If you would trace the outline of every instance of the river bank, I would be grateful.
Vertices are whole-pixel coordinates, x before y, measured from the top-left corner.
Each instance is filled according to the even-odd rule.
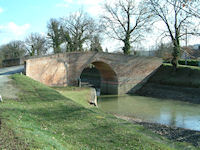
[[[11,77],[14,85],[20,90],[17,100],[5,99],[3,103],[0,103],[0,109],[1,127],[0,132],[3,137],[0,137],[0,141],[1,149],[75,149],[109,149],[150,149],[161,150],[179,149],[181,150],[185,148],[192,149],[197,149],[186,143],[177,143],[163,138],[148,130],[144,131],[143,127],[140,125],[130,123],[124,120],[119,119],[112,115],[103,112],[95,107],[91,107],[87,102],[90,95],[90,90],[75,89],[70,91],[70,89],[60,89],[63,94],[53,89],[22,75],[14,75]],[[86,103],[89,107],[83,107]]]
[[[133,118],[125,116],[117,115],[115,114],[116,117],[130,122],[132,123],[141,125],[147,129],[150,130],[155,133],[165,137],[171,140],[178,142],[185,142],[190,143],[195,146],[198,147],[200,146],[200,131],[196,131],[182,128],[174,127],[161,124],[155,123],[146,122],[140,119]]]
[[[191,103],[200,104],[200,67],[183,66],[179,66],[176,72],[173,71],[173,67],[171,65],[167,64],[163,64],[158,70],[148,81],[141,89],[136,92],[137,95],[144,96],[157,98],[172,99],[182,101],[186,101]]]
[[[200,104],[200,68],[198,67],[184,66],[179,66],[177,72],[174,72],[172,66],[167,64],[163,64],[158,70],[149,80],[136,94],[143,96],[164,99],[171,99],[181,101],[190,102],[188,103]],[[119,118],[127,120],[131,122],[136,123],[142,125],[146,128],[171,140],[173,140],[179,142],[186,142],[191,143],[196,146],[200,146],[200,131],[197,131],[181,128],[169,126],[155,123],[146,122],[136,119],[126,117],[122,116],[118,116]]]
[[[200,88],[184,87],[168,85],[164,85],[162,84],[149,82],[149,83],[146,84],[138,91],[135,93],[141,96],[151,97],[155,98],[166,99],[171,99],[175,100],[188,102],[196,104],[200,104]]]

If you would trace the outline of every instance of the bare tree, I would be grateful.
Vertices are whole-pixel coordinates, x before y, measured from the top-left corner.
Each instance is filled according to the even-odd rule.
[[[166,25],[166,31],[163,32],[163,35],[166,36],[170,37],[171,40],[173,44],[173,50],[172,57],[173,55],[172,61],[175,71],[176,69],[178,64],[178,60],[180,56],[180,51],[181,47],[180,44],[181,36],[182,38],[185,34],[185,29],[193,29],[194,27],[195,22],[193,22],[194,16],[192,13],[189,13],[189,5],[193,7],[198,3],[196,3],[190,2],[192,3],[187,2],[187,0],[147,0],[147,4],[150,8],[153,13]]]
[[[23,57],[25,54],[25,50],[24,43],[21,41],[12,41],[7,44],[3,45],[0,47],[1,57],[3,59],[10,59]]]
[[[27,37],[25,41],[26,49],[28,53],[30,56],[34,56],[37,55],[37,56],[46,54],[49,47],[48,48],[48,44],[47,41],[45,37],[37,33],[33,33],[31,34]]]
[[[147,25],[148,25],[150,20],[151,20],[151,15],[148,11],[147,7],[142,7],[145,6],[140,3],[141,4],[136,4],[134,0],[117,0],[113,5],[105,4],[104,8],[105,12],[102,18],[103,23],[106,29],[106,33],[108,33],[108,36],[114,39],[122,41],[124,45],[123,50],[124,54],[130,54],[131,44],[140,40],[141,40],[143,34],[148,30]]]
[[[64,42],[63,37],[63,29],[61,25],[61,22],[59,20],[55,19],[50,19],[49,23],[47,25],[48,31],[47,36],[50,42],[50,44],[54,51],[54,53],[61,53],[61,50],[60,45]]]
[[[71,14],[67,17],[61,19],[62,23],[62,25],[63,37],[66,44],[66,51],[83,51],[83,45],[90,40],[93,36],[94,35],[99,33],[99,29],[97,24],[95,24],[95,21],[85,13],[81,11]]]
[[[184,10],[183,11],[187,12],[187,13],[191,14],[197,18],[199,18],[200,20],[200,7],[198,7],[200,2],[199,0],[184,0],[183,7],[180,8]],[[190,4],[193,3],[192,5]],[[196,3],[195,5],[193,4]]]

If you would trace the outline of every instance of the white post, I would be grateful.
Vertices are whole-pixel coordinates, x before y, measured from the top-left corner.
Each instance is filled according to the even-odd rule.
[[[91,95],[90,104],[94,105],[94,106],[98,107],[97,104],[97,96],[96,89],[95,88],[91,88]]]
[[[2,96],[0,94],[0,102],[3,102]]]

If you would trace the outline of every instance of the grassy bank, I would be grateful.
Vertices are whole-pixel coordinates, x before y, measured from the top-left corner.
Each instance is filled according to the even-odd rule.
[[[163,64],[148,81],[141,89],[137,91],[137,94],[143,96],[152,97],[156,98],[173,100],[184,101],[197,104],[200,104],[200,98],[199,100],[200,94],[200,67],[189,66],[179,65],[177,71],[175,72],[171,64]]]
[[[0,103],[0,116],[1,120],[0,127],[0,149],[59,149],[63,150],[68,149],[121,149],[135,149],[142,150],[140,149],[153,150],[182,149],[187,147],[193,149],[185,143],[180,144],[174,143],[152,133],[141,126],[132,124],[122,120],[118,119],[111,115],[102,112],[95,108],[90,108],[85,101],[88,99],[88,90],[86,89],[82,90],[74,88],[75,89],[64,88],[62,89],[56,88],[56,90],[43,85],[24,76],[19,75],[12,76],[14,86],[20,90],[18,100],[6,100],[2,103]]]
[[[178,71],[174,72],[172,65],[168,64],[163,64],[154,75],[150,78],[149,82],[154,83],[156,83],[166,85],[178,86],[185,87],[200,88],[200,67],[190,66],[179,65],[177,70]]]

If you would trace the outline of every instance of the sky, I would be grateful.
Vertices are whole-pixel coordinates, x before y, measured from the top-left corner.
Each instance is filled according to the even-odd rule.
[[[100,0],[96,0],[94,1],[98,3],[95,3],[91,0],[82,1],[80,0],[75,1],[69,0],[0,0],[0,44],[3,44],[9,42],[10,40],[21,39],[27,35],[29,33],[34,32],[45,33],[47,29],[46,26],[47,26],[47,22],[52,18],[57,18],[65,16],[70,13],[77,11],[81,9],[87,10],[90,14],[89,10],[90,12],[95,6],[97,9],[97,5],[102,1]]]
[[[13,40],[24,40],[30,33],[34,32],[38,32],[44,35],[47,31],[47,22],[52,18],[58,18],[66,16],[72,13],[80,10],[80,9],[86,12],[92,17],[97,18],[100,13],[102,13],[101,9],[104,2],[104,0],[0,0],[0,45],[5,44]],[[103,44],[103,49],[108,48],[110,52],[119,47],[119,42],[110,40],[106,40]],[[146,41],[142,45],[146,47],[149,47],[156,44],[156,35],[152,33],[150,37],[146,37]],[[109,2],[116,0],[108,0]]]

